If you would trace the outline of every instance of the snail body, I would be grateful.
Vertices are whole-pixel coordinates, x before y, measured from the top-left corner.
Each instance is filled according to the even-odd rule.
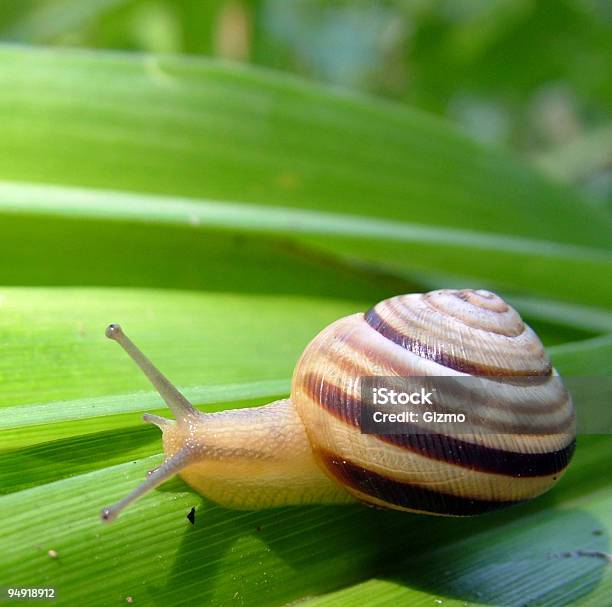
[[[536,335],[510,306],[490,291],[443,290],[422,294],[402,295],[382,301],[364,314],[353,314],[331,324],[309,343],[295,367],[290,397],[264,406],[213,413],[198,412],[154,367],[115,324],[107,328],[107,336],[118,341],[142,369],[175,414],[176,422],[145,413],[144,419],[161,427],[166,461],[127,497],[101,513],[104,520],[111,520],[130,502],[176,473],[201,494],[225,507],[244,509],[257,509],[296,504],[363,502],[374,506],[439,515],[462,516],[484,513],[538,496],[554,485],[569,464],[575,445],[575,418],[572,404]],[[459,435],[446,428],[442,433],[387,435],[361,433],[361,378],[366,377],[482,377],[494,398],[483,402],[482,429]],[[519,384],[522,378],[536,378],[534,385]],[[516,386],[500,383],[501,378],[517,382]]]

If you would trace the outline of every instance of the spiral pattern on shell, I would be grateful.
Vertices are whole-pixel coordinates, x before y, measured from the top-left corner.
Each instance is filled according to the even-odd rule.
[[[441,290],[423,294],[404,295],[384,300],[364,314],[356,314],[340,319],[321,332],[304,351],[294,373],[291,397],[307,431],[316,458],[327,474],[340,482],[357,499],[377,506],[442,515],[463,516],[490,511],[529,499],[543,493],[556,483],[569,463],[575,447],[575,417],[572,403],[537,336],[522,320],[516,311],[495,294],[485,290]],[[367,376],[463,376],[467,374],[485,377],[500,396],[484,414],[483,431],[459,435],[450,431],[431,434],[375,435],[360,432],[361,393],[360,378]],[[517,378],[538,377],[536,385],[495,387],[496,378]],[[530,434],[531,425],[539,431]]]

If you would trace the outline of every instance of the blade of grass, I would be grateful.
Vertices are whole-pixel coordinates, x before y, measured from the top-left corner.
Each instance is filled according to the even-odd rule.
[[[441,248],[456,253],[457,272],[472,267],[476,277],[485,266],[497,267],[496,283],[515,286],[516,264],[529,264],[536,251],[540,262],[551,260],[548,279],[551,283],[549,290],[561,297],[584,298],[584,290],[588,289],[590,302],[603,303],[612,299],[612,283],[598,279],[592,286],[589,281],[612,272],[612,252],[569,244],[564,244],[513,236],[504,236],[457,229],[436,227],[319,212],[214,201],[181,199],[173,197],[152,196],[0,182],[0,210],[13,214],[36,214],[145,223],[155,222],[205,230],[225,230],[288,237],[333,253],[346,255],[351,251],[364,258],[401,270],[402,264],[391,260],[409,258],[413,267],[435,267]],[[574,265],[582,270],[572,284],[552,281],[567,274]]]
[[[122,495],[161,460],[156,456],[65,479],[0,498],[1,517],[11,522],[0,530],[1,561],[4,578],[12,585],[56,585],[60,604],[107,605],[133,595],[141,603],[160,601],[171,604],[226,605],[238,598],[247,605],[277,605],[302,597],[325,592],[369,578],[374,570],[389,569],[406,555],[406,546],[429,563],[438,557],[438,567],[461,573],[460,564],[470,552],[469,569],[481,564],[493,545],[522,555],[532,547],[532,537],[545,538],[544,547],[561,552],[590,546],[595,539],[598,547],[611,530],[609,489],[604,501],[598,500],[593,481],[601,487],[607,483],[601,467],[612,454],[609,441],[591,440],[578,451],[575,468],[549,496],[503,513],[471,519],[440,519],[369,510],[359,506],[297,508],[247,513],[224,510],[201,500],[176,480],[141,500],[113,526],[101,526],[97,516],[99,506]],[[539,551],[535,557],[538,566],[540,588],[549,587],[568,571],[562,559],[548,561]],[[483,587],[482,577],[461,577],[462,585],[446,588],[457,597],[471,597]],[[416,568],[415,577],[402,580],[407,596],[420,596],[424,573]],[[506,567],[504,581],[518,585],[525,572],[524,566]],[[573,579],[590,584],[598,569],[593,565],[573,572]],[[185,518],[192,505],[197,507],[197,524],[193,528]],[[598,466],[586,468],[580,465],[581,457],[594,458]],[[456,542],[488,529],[490,533],[473,541]],[[112,449],[124,437],[119,437],[100,448]],[[32,517],[33,510],[44,504],[43,516]],[[593,538],[592,529],[601,529],[603,536]],[[56,550],[58,559],[49,558],[47,550]],[[568,498],[577,491],[581,497]],[[525,527],[530,533],[516,531]]]
[[[326,592],[372,577],[372,572],[388,568],[405,554],[406,544],[425,556],[455,539],[492,529],[492,542],[507,542],[511,523],[533,512],[540,512],[532,530],[535,534],[544,520],[573,530],[565,536],[572,539],[584,530],[584,520],[564,517],[557,507],[582,495],[586,503],[591,493],[606,486],[611,444],[606,436],[581,440],[576,460],[559,487],[544,498],[507,512],[466,521],[431,519],[401,514],[370,511],[361,507],[284,509],[279,511],[240,513],[228,511],[202,501],[177,480],[144,498],[113,527],[101,527],[96,515],[99,507],[121,495],[159,461],[159,441],[151,429],[141,425],[54,440],[9,451],[0,460],[4,486],[14,491],[0,499],[0,516],[11,523],[0,530],[0,568],[11,585],[57,585],[59,605],[81,603],[106,605],[133,595],[143,602],[157,600],[180,605],[182,600],[214,605],[234,603],[237,597],[248,605],[271,605]],[[143,313],[142,293],[95,291],[96,297],[75,290],[52,297],[44,290],[9,290],[5,293],[4,307],[27,313],[42,309],[36,297],[47,296],[46,312],[29,331],[42,331],[51,320],[67,323],[55,315],[67,306],[64,297],[69,294],[73,313],[78,317],[84,302],[96,301],[87,318],[89,323],[108,306],[129,311],[132,306]],[[562,373],[591,358],[594,369],[612,352],[612,338],[600,338],[551,350],[552,356]],[[175,306],[183,312],[213,303],[219,296],[147,293],[153,310],[166,312],[167,324],[158,324],[158,332],[172,334],[182,326],[168,311]],[[323,317],[351,304],[297,300],[290,305],[313,308]],[[260,297],[227,296],[221,309],[229,313],[233,307],[244,310]],[[450,544],[445,557],[451,564],[465,551],[464,544]],[[189,509],[198,503],[198,527],[192,528],[184,517]],[[588,570],[574,578],[588,583],[593,572]],[[559,574],[559,568],[546,569],[543,575]],[[43,503],[44,516],[31,515]],[[59,559],[49,558],[47,550],[57,550]],[[509,579],[525,570],[520,568],[510,570]],[[33,426],[30,430],[46,432],[46,426]],[[464,589],[467,594],[478,591],[476,585]],[[600,516],[595,508],[586,515]],[[156,580],[143,587],[142,580]],[[83,420],[62,423],[79,424]]]
[[[0,257],[11,262],[0,265],[0,277],[4,285],[103,286],[145,287],[251,293],[280,293],[352,299],[382,298],[408,289],[405,280],[374,275],[355,265],[342,264],[328,256],[305,254],[285,240],[255,237],[247,234],[196,231],[192,228],[173,227],[147,223],[97,221],[93,222],[31,214],[0,214]]]
[[[402,107],[304,83],[263,71],[176,57],[130,57],[123,55],[4,47],[0,49],[0,85],[5,93],[0,100],[0,110],[6,109],[0,148],[5,159],[0,174],[2,180],[108,190],[194,198],[195,202],[217,200],[237,206],[222,213],[223,230],[247,232],[261,238],[261,217],[247,216],[241,203],[276,209],[274,231],[291,229],[290,240],[340,256],[365,260],[399,272],[430,269],[599,306],[612,301],[609,282],[601,279],[610,273],[610,214],[583,204],[571,192],[551,184],[503,152],[479,146],[458,134],[448,125]],[[304,211],[321,212],[317,234],[297,232]],[[34,200],[31,214],[14,187],[6,210],[19,206],[27,219],[41,211]],[[202,231],[219,230],[219,218],[211,220],[211,207],[204,205]],[[104,241],[101,231],[93,241],[76,239],[71,245],[84,254],[86,244]],[[373,219],[371,231],[355,223],[360,216]],[[341,233],[333,215],[346,218],[347,232]],[[88,280],[86,271],[73,275],[73,284]],[[67,245],[59,238],[49,241],[49,250]],[[37,261],[45,260],[46,247],[35,254]],[[72,204],[69,190],[60,190],[67,199],[67,209]],[[14,281],[10,266],[3,271]],[[28,271],[37,279],[33,262]],[[94,254],[94,268],[101,264]]]
[[[375,578],[322,597],[304,602],[308,607],[340,605],[344,607],[367,605],[374,607],[395,604],[407,604],[417,607],[436,604],[458,607],[473,604],[516,605],[534,604],[544,607],[559,607],[571,605],[605,605],[612,591],[612,578],[609,574],[609,533],[612,528],[612,491],[608,489],[570,502],[552,512],[544,511],[517,521],[508,522],[497,528],[419,555],[411,551],[408,557],[390,565],[389,571]]]

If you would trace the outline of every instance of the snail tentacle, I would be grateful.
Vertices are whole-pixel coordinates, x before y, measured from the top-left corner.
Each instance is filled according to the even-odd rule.
[[[106,337],[115,341],[120,345],[147,377],[176,417],[177,423],[185,425],[201,414],[187,399],[155,366],[127,336],[119,324],[110,324],[106,330]]]
[[[176,474],[192,462],[194,458],[194,451],[188,446],[186,446],[149,474],[145,481],[143,482],[122,499],[111,506],[103,508],[101,512],[101,517],[104,522],[112,522],[119,514],[123,510],[141,496],[153,489]]]

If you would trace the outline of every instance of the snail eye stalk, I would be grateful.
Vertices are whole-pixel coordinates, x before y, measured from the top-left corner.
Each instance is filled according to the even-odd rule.
[[[119,324],[112,324],[107,327],[105,334],[108,338],[117,342],[132,359],[148,379],[174,414],[178,424],[185,425],[201,414],[187,399],[155,366],[127,336]],[[152,415],[144,421],[153,421]],[[159,420],[164,418],[156,418]]]

